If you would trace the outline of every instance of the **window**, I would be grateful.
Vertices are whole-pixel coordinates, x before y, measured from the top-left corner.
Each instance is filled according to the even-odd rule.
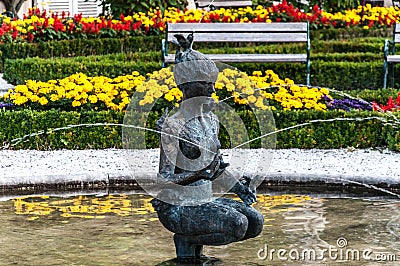
[[[80,14],[81,12],[84,17],[95,17],[99,15],[102,11],[101,6],[99,7],[100,1],[94,0],[87,0],[89,1],[81,0],[74,0],[70,1],[66,0],[49,0],[51,1],[43,0],[37,0],[37,5],[39,8],[47,10],[49,12],[56,12],[60,13],[64,11],[66,12],[70,12],[71,15]]]

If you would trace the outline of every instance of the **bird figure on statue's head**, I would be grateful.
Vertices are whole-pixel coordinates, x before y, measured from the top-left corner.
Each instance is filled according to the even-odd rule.
[[[181,34],[175,34],[174,37],[175,37],[177,41],[173,41],[171,42],[178,46],[177,47],[175,59],[175,63],[177,63],[181,62],[182,54],[185,53],[189,53],[192,49],[193,42],[194,38],[193,37],[193,33],[190,33],[186,38]],[[183,48],[183,52],[182,50]]]

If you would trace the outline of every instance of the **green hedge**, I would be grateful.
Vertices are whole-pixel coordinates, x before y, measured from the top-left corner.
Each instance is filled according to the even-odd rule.
[[[390,38],[393,32],[393,28],[389,27],[378,29],[373,30],[369,29],[368,30],[357,27],[352,28],[349,27],[345,28],[341,28],[337,29],[333,28],[332,29],[310,30],[310,38],[313,40],[346,40],[350,39],[371,37],[378,38]]]
[[[137,37],[117,38],[95,39],[77,39],[57,41],[34,43],[14,43],[0,44],[0,64],[2,70],[5,59],[16,59],[32,57],[48,58],[55,57],[72,57],[79,56],[100,55],[125,52],[136,52],[159,51],[161,48],[161,36],[135,36]]]
[[[138,36],[123,38],[85,39],[77,39],[36,43],[22,43],[0,44],[0,61],[2,67],[6,59],[16,59],[32,57],[48,58],[55,57],[68,57],[98,55],[126,52],[145,52],[152,51],[160,53],[161,47],[161,39],[165,37],[163,36]],[[346,40],[339,40],[333,37],[326,40],[320,40],[312,36],[311,41],[311,49],[312,53],[336,53],[359,52],[366,52],[377,53],[382,50],[384,38],[368,38],[350,38]],[[304,44],[265,44],[261,43],[255,44],[241,43],[243,44],[231,43],[195,43],[195,49],[223,48],[227,53],[236,53],[231,49],[237,46],[246,48],[249,53],[256,51],[264,53],[271,53],[275,51],[279,53],[283,51],[297,53],[304,52]],[[339,30],[335,30],[331,32],[339,32]]]
[[[124,112],[105,111],[99,112],[94,111],[80,112],[66,112],[53,110],[44,112],[28,110],[21,111],[0,111],[0,143],[8,143],[17,138],[43,130],[48,133],[31,137],[15,146],[11,145],[11,149],[39,149],[43,150],[52,149],[85,149],[118,148],[122,147],[121,139],[122,129],[116,126],[76,127],[58,131],[49,131],[52,129],[69,125],[96,123],[123,123]],[[281,132],[277,134],[277,148],[341,148],[350,146],[360,148],[389,146],[392,150],[400,151],[400,135],[397,128],[383,124],[376,119],[364,121],[339,121],[318,123]],[[330,119],[340,117],[348,118],[382,116],[386,115],[373,112],[352,112],[348,113],[339,111],[322,112],[318,111],[275,111],[274,115],[277,130],[313,120],[322,119]],[[250,137],[257,136],[251,121],[248,117],[247,111],[240,111],[239,114],[250,128],[249,133]],[[147,134],[147,143],[149,148],[158,147],[158,136],[154,134]],[[149,124],[153,127],[161,113],[154,112],[149,118]],[[228,136],[220,136],[223,147],[229,146]]]
[[[34,58],[10,60],[6,60],[3,78],[13,85],[24,84],[27,79],[42,81],[47,81],[53,79],[61,79],[76,73],[81,72],[86,74],[89,76],[98,76],[103,75],[112,78],[117,76],[129,74],[133,71],[137,71],[144,75],[161,68],[161,62],[141,62],[140,60],[134,61],[112,61],[108,60],[100,61],[92,60],[92,57],[87,57],[85,61],[72,59],[63,59],[59,60],[49,59]]]
[[[362,99],[368,102],[370,102],[374,101],[380,104],[382,104],[386,105],[389,98],[391,96],[395,99],[400,91],[399,89],[395,89],[387,88],[389,89],[372,90],[366,89],[360,90],[342,91],[345,93],[357,98]],[[334,93],[332,94],[336,97],[338,96]]]
[[[34,111],[27,109],[19,111],[4,111],[0,112],[0,143],[8,142],[26,135],[38,132],[42,130],[46,132],[51,129],[77,124],[98,122],[117,123],[122,121],[124,114],[117,112],[109,112],[105,111],[101,112],[63,112],[54,110],[43,112]],[[19,145],[9,147],[14,148],[19,148],[38,149],[42,150],[67,148],[72,149],[78,149],[91,148],[96,149],[117,147],[121,147],[121,128],[117,127],[81,127],[68,130],[57,131],[48,134],[44,134],[27,138]]]

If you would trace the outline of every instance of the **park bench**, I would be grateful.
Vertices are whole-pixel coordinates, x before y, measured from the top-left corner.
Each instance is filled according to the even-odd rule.
[[[383,7],[385,3],[384,2],[386,1],[382,0],[366,0],[365,3],[365,4],[369,4],[373,7],[377,6],[382,7]]]
[[[252,1],[250,0],[214,0],[216,1],[208,0],[196,0],[195,2],[196,8],[206,8],[212,10],[223,7],[224,8],[229,8],[233,7],[234,8],[252,6]]]
[[[395,52],[395,45],[400,42],[400,24],[398,23],[394,25],[393,38],[391,42],[389,39],[385,39],[384,46],[384,82],[383,87],[386,88],[388,79],[389,77],[391,82],[391,87],[394,87],[394,66],[396,63],[400,63],[400,55],[396,55]]]
[[[307,22],[294,22],[292,23],[167,23],[166,32],[166,39],[162,39],[162,66],[166,67],[168,63],[173,63],[175,59],[175,54],[169,53],[169,42],[176,42],[174,34],[182,34],[185,36],[192,32],[194,36],[194,43],[205,42],[231,42],[238,43],[242,42],[253,43],[306,43],[304,53],[292,54],[206,54],[210,59],[217,62],[232,63],[230,62],[245,63],[306,63],[306,81],[308,86],[310,82],[310,48],[309,25]],[[175,52],[175,48],[170,50]]]

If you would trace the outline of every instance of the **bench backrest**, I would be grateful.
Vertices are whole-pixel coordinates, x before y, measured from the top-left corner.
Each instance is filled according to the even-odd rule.
[[[199,8],[213,6],[217,8],[222,7],[226,8],[229,7],[241,7],[252,6],[252,1],[246,0],[214,0],[216,1],[208,0],[197,0],[196,2],[195,0],[196,7]]]
[[[294,23],[167,23],[167,34],[166,41],[170,42],[175,39],[174,35],[179,33],[185,36],[193,32],[194,38],[194,42],[309,42],[308,26],[308,22],[300,23]]]
[[[371,4],[372,8],[373,7],[377,6],[382,7],[384,6],[384,2],[386,1],[382,0],[366,0],[365,3],[366,4]]]
[[[393,33],[393,42],[395,43],[399,43],[400,41],[400,23],[399,23],[395,24],[395,25]]]

